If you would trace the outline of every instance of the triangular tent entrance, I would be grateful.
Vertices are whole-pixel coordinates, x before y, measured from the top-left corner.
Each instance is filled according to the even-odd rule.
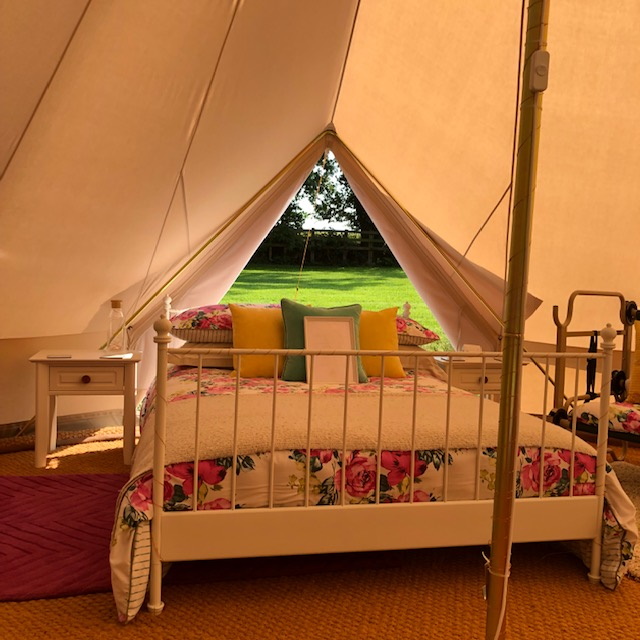
[[[317,160],[318,154],[328,148],[334,153],[355,193],[422,298],[437,316],[447,335],[459,344],[466,342],[482,345],[486,350],[498,350],[501,333],[501,317],[504,286],[500,279],[469,261],[405,212],[371,177],[357,160],[330,130],[324,134],[289,166],[289,170],[273,182],[232,219],[229,225],[207,243],[194,259],[184,265],[154,291],[152,296],[132,318],[132,340],[136,340],[162,312],[164,294],[169,294],[176,309],[216,302],[224,295],[282,213]],[[532,312],[540,302],[531,296],[528,312]]]

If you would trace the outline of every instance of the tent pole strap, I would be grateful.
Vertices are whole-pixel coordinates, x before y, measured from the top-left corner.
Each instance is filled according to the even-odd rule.
[[[521,402],[522,362],[524,335],[525,305],[527,290],[533,205],[538,148],[542,92],[546,86],[547,61],[545,57],[549,5],[547,0],[530,0],[528,8],[526,39],[525,45],[517,163],[515,172],[514,205],[511,225],[511,239],[505,307],[505,330],[503,342],[503,354],[495,494],[494,499],[491,550],[486,583],[488,604],[485,640],[506,638],[506,617],[507,589],[510,566],[514,501],[515,497],[515,467],[518,444],[519,415]]]

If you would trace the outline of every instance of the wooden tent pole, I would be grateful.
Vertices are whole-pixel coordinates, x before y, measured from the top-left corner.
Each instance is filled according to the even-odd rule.
[[[511,240],[505,306],[505,329],[503,341],[503,355],[495,495],[493,513],[491,552],[487,575],[487,590],[488,606],[486,624],[486,640],[503,639],[506,633],[506,608],[508,577],[510,568],[512,519],[515,496],[515,469],[521,398],[522,358],[524,337],[525,305],[527,291],[533,204],[537,161],[542,92],[546,87],[548,68],[548,55],[546,51],[546,40],[549,6],[547,0],[530,0],[528,9],[518,141],[518,151],[515,171],[514,202],[511,229]]]

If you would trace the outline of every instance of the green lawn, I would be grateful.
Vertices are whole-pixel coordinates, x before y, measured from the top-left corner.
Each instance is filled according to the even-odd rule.
[[[429,346],[440,351],[451,349],[450,343],[431,312],[418,295],[407,277],[401,269],[396,267],[330,267],[305,267],[300,278],[298,291],[296,295],[299,276],[299,267],[279,266],[250,266],[243,271],[221,302],[270,303],[278,302],[284,297],[315,306],[339,306],[358,303],[365,309],[376,310],[397,306],[401,314],[403,304],[408,301],[411,305],[411,317],[440,335],[444,339]]]

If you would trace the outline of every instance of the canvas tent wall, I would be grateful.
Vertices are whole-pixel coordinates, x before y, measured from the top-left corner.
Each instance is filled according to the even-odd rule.
[[[53,12],[47,0],[0,0],[0,117],[2,259],[0,342],[1,423],[29,418],[33,411],[33,374],[26,358],[43,346],[96,347],[103,341],[108,299],[123,296],[131,313],[213,237],[222,238],[232,217],[249,206],[331,125],[344,146],[335,150],[357,188],[359,171],[377,186],[390,206],[410,213],[417,228],[428,229],[456,254],[465,254],[478,229],[483,228],[466,257],[495,276],[503,276],[509,198],[505,198],[484,226],[510,181],[517,88],[521,2],[452,0],[448,2],[361,0],[272,0],[268,2],[191,0],[59,0]],[[552,58],[550,89],[546,92],[535,208],[530,287],[544,302],[527,324],[527,338],[552,343],[551,308],[576,288],[615,289],[637,299],[637,251],[624,251],[638,224],[640,137],[636,108],[640,84],[633,81],[640,57],[634,36],[640,8],[633,0],[614,3],[554,2],[548,43]],[[612,314],[585,306],[580,311],[602,325]],[[234,272],[213,261],[220,282],[228,282]],[[446,294],[424,285],[424,293],[447,303]]]

